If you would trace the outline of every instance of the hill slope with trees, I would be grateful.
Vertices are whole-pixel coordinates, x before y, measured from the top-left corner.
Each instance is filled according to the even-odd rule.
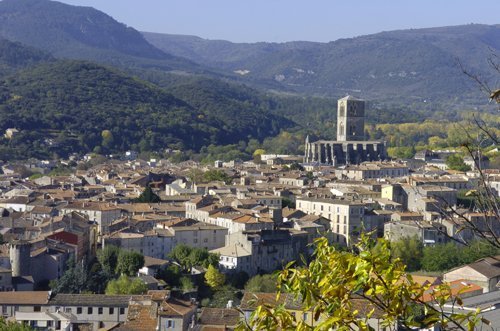
[[[275,115],[258,103],[251,104],[244,96],[235,94],[219,95],[216,90],[189,85],[182,86],[170,93],[150,83],[128,76],[117,70],[86,62],[59,60],[20,71],[0,82],[0,113],[1,129],[15,127],[22,132],[11,141],[5,142],[18,153],[31,155],[37,151],[50,150],[50,146],[57,147],[58,152],[64,154],[71,151],[86,152],[94,150],[101,152],[123,151],[130,148],[142,151],[159,150],[166,147],[195,150],[210,144],[226,144],[254,138],[259,139],[278,134],[280,129],[294,124],[280,116]],[[11,148],[1,154],[15,153]],[[223,90],[230,91],[232,87],[226,86]]]

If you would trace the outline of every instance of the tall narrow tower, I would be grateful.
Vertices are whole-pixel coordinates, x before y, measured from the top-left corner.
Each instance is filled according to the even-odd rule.
[[[364,124],[365,102],[364,100],[357,99],[351,96],[347,96],[338,100],[337,125],[337,141],[362,141],[365,139],[364,132]]]

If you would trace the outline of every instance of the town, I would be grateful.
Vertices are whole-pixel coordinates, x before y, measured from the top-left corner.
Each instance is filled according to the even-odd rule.
[[[72,162],[89,166],[76,169],[71,175],[48,175],[58,162],[37,160],[2,164],[0,211],[0,313],[8,320],[25,323],[35,329],[66,330],[230,330],[256,310],[256,301],[276,305],[274,272],[283,269],[289,262],[306,263],[311,259],[315,240],[323,236],[339,250],[350,249],[363,234],[397,243],[411,240],[425,249],[471,242],[478,238],[478,229],[496,239],[500,234],[499,215],[470,206],[470,196],[484,188],[497,200],[500,195],[500,169],[489,169],[488,158],[477,152],[462,160],[469,170],[452,170],[446,160],[454,151],[420,151],[411,159],[389,159],[384,141],[365,141],[364,136],[365,101],[349,96],[338,100],[336,141],[305,141],[305,155],[259,154],[252,162],[236,160],[205,165],[192,161],[176,163],[161,159],[141,160],[133,150],[118,159],[104,159],[92,164],[96,156],[91,154]],[[462,297],[464,309],[488,308],[481,314],[495,329],[500,327],[498,304],[500,297],[500,255],[491,255],[440,272],[415,274],[414,280],[434,286],[446,280]],[[280,303],[306,321],[313,323],[313,315],[303,311],[297,301],[285,293]],[[369,325],[380,331],[377,314],[369,315]],[[25,178],[19,170],[20,165],[39,175]],[[6,130],[6,136],[17,135],[17,129]]]

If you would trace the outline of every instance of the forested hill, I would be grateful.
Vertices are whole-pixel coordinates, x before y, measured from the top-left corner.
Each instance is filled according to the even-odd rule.
[[[46,0],[2,0],[0,4],[0,37],[19,42],[48,52],[59,58],[89,60],[123,66],[132,66],[153,67],[170,70],[203,71],[198,65],[186,59],[173,56],[164,52],[147,42],[137,30],[118,22],[106,14],[90,7],[83,7],[67,5],[59,2]]]
[[[221,96],[209,89],[203,92],[195,86],[184,85],[173,91],[177,96],[167,92],[150,83],[125,75],[118,71],[88,62],[61,60],[39,65],[28,70],[22,70],[0,82],[0,117],[1,129],[15,127],[22,131],[8,146],[17,147],[16,153],[26,153],[31,156],[34,151],[46,151],[48,147],[56,145],[59,153],[66,153],[71,151],[86,152],[96,149],[103,152],[123,151],[132,148],[144,151],[168,148],[196,149],[211,144],[226,144],[254,138],[260,139],[277,134],[281,128],[289,127],[292,122],[270,112],[269,107],[249,101],[247,97],[236,94]],[[224,99],[220,104],[218,98]]]
[[[49,61],[53,59],[50,55],[39,50],[32,48],[0,38],[0,77],[7,74],[13,74],[16,70],[44,62]]]
[[[397,99],[409,102],[438,101],[451,104],[461,103],[466,104],[475,101],[468,98],[478,95],[476,86],[465,77],[457,63],[458,58],[468,70],[480,75],[486,79],[491,78],[493,71],[487,61],[492,52],[500,53],[500,25],[466,25],[449,27],[393,31],[324,43],[304,42],[240,44],[217,40],[207,40],[196,37],[150,33],[143,33],[147,40],[159,48],[174,55],[185,57],[200,64],[238,73],[249,82],[259,79],[273,80],[291,90],[331,95],[357,94],[372,100]]]

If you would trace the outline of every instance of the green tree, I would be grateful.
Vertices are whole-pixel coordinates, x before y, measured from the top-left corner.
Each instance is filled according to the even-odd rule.
[[[147,292],[147,287],[145,283],[139,278],[130,278],[125,275],[121,275],[118,279],[108,282],[105,293],[108,295],[131,294],[143,294]]]
[[[273,274],[266,274],[262,275],[257,275],[249,279],[245,286],[245,291],[250,292],[267,292],[269,293],[276,292],[277,286],[277,275]]]
[[[160,197],[156,194],[153,192],[152,188],[148,185],[147,185],[144,190],[136,200],[135,198],[135,202],[140,203],[157,203],[161,201]]]
[[[229,285],[225,285],[220,288],[214,292],[212,296],[206,304],[206,306],[217,308],[226,308],[228,301],[233,301],[233,306],[239,305],[241,297],[240,292],[235,288]]]
[[[105,247],[97,252],[97,258],[104,272],[111,276],[115,274],[117,264],[118,260],[118,257],[120,250],[119,248],[113,245],[106,245]]]
[[[283,304],[258,306],[248,321],[244,321],[238,326],[238,330],[327,330],[332,329],[347,330],[351,329],[370,330],[366,319],[354,305],[359,300],[364,300],[367,312],[380,310],[380,327],[392,328],[396,323],[406,327],[427,327],[437,324],[443,328],[454,327],[464,330],[463,324],[472,331],[478,320],[478,312],[458,312],[452,315],[444,313],[444,305],[453,300],[451,289],[447,284],[438,285],[433,292],[437,300],[427,303],[422,301],[422,296],[429,285],[419,285],[413,281],[411,275],[406,273],[404,264],[398,259],[392,260],[389,242],[383,239],[374,240],[363,234],[352,252],[341,252],[329,245],[327,238],[320,238],[315,241],[316,246],[313,260],[307,266],[293,267],[294,262],[290,263],[279,273],[277,303],[281,292],[286,292],[296,298],[297,303],[301,304],[303,312],[312,313],[315,324],[310,326],[307,321],[296,320],[294,314],[287,310]],[[422,316],[416,316],[415,311],[416,305],[421,308]]]
[[[121,275],[134,276],[138,271],[138,270],[144,266],[144,256],[138,252],[130,251],[120,250],[117,261],[116,273]]]
[[[180,279],[180,286],[183,291],[189,291],[194,289],[195,287],[193,282],[190,277],[186,276],[182,276]]]
[[[471,170],[471,167],[465,164],[463,159],[460,155],[456,154],[453,154],[447,157],[445,162],[449,169],[453,170],[462,171],[467,171]]]
[[[180,279],[182,275],[181,269],[178,265],[174,264],[169,265],[166,269],[164,269],[159,271],[159,273],[157,277],[163,280],[171,287],[179,286],[180,284]]]
[[[184,244],[178,244],[180,245],[176,245],[168,255],[170,258],[174,259],[177,263],[181,265],[185,272],[186,271],[190,271],[191,267],[192,267],[191,262],[190,256],[192,249],[192,248]]]
[[[395,242],[391,242],[391,251],[393,259],[400,259],[406,266],[408,271],[415,271],[420,270],[422,266],[421,261],[423,257],[423,251],[424,247],[422,242],[416,237],[409,238],[405,238]]]
[[[111,131],[109,130],[104,130],[101,132],[102,140],[102,146],[108,149],[111,149],[113,146],[114,141],[114,137]]]
[[[204,171],[203,177],[204,181],[208,182],[215,181],[222,181],[227,184],[229,184],[232,182],[232,178],[225,173],[225,171],[212,169],[205,172]]]
[[[225,275],[221,273],[218,269],[211,265],[210,264],[205,274],[205,282],[213,289],[217,289],[224,285],[225,281]]]
[[[461,247],[453,242],[450,242],[445,244],[430,246],[425,247],[423,251],[422,268],[426,271],[434,272],[439,271],[445,271],[457,266],[461,264]]]
[[[25,323],[18,323],[14,321],[8,321],[4,318],[0,316],[0,330],[19,331],[31,331],[33,330],[30,326]]]
[[[88,274],[84,267],[80,263],[76,264],[74,258],[70,258],[67,262],[67,268],[68,268],[61,278],[55,280],[50,283],[51,290],[55,293],[60,293],[75,294],[83,292],[87,289]]]

